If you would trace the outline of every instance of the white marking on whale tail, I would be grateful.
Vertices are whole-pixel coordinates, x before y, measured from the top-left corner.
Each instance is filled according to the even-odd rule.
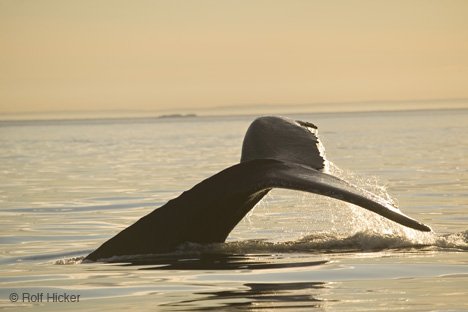
[[[316,139],[317,140],[316,145],[319,155],[323,160],[324,166],[322,170],[322,172],[330,174],[330,168],[331,162],[327,159],[326,155],[325,148],[320,139],[318,132],[318,128],[314,125],[308,122],[298,121],[295,122],[300,126],[305,127]]]

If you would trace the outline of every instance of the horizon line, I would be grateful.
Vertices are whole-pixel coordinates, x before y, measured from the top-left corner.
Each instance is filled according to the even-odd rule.
[[[32,111],[0,112],[0,121],[4,115],[10,116],[39,115],[47,115],[62,114],[66,115],[79,114],[104,114],[108,113],[113,114],[164,114],[178,112],[193,113],[197,114],[198,111],[236,110],[250,110],[262,108],[285,108],[288,106],[292,108],[310,107],[317,106],[340,105],[349,105],[356,104],[365,105],[374,104],[378,105],[387,104],[398,104],[411,103],[415,104],[458,103],[468,103],[468,97],[464,98],[445,98],[423,99],[383,100],[371,100],[333,101],[321,101],[306,103],[247,103],[197,107],[193,108],[187,107],[156,109],[92,109],[56,110]],[[386,111],[394,109],[360,109],[358,107],[356,111]],[[319,112],[340,112],[335,110],[331,109],[329,111],[323,110]],[[352,111],[343,111],[347,113]],[[221,113],[220,115],[225,115]]]
[[[384,113],[407,112],[430,111],[441,111],[464,110],[468,110],[468,106],[466,107],[457,107],[419,108],[397,109],[368,110],[336,111],[308,111],[280,112],[260,114],[254,112],[250,112],[217,114],[207,114],[203,115],[190,113],[186,114],[180,114],[138,115],[132,116],[126,115],[102,116],[83,116],[71,116],[74,114],[68,114],[65,116],[48,116],[48,118],[24,118],[16,119],[12,118],[8,119],[4,119],[0,117],[0,122],[44,122],[67,121],[75,121],[110,120],[149,119],[157,119],[161,120],[174,119],[195,118],[218,117],[237,117],[257,115],[297,115],[313,113],[320,114],[345,114],[374,113]]]

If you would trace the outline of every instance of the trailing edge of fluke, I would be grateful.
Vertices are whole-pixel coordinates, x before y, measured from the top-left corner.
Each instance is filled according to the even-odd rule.
[[[142,218],[107,241],[84,259],[91,261],[104,260],[113,256],[155,254],[174,251],[178,246],[186,242],[201,243],[215,243],[224,242],[229,234],[242,218],[273,188],[281,188],[321,194],[357,205],[407,227],[422,231],[432,231],[429,227],[407,216],[386,200],[327,173],[328,169],[323,147],[317,135],[317,127],[311,123],[273,116],[259,117],[251,123],[244,138],[240,163],[234,165],[206,179]]]

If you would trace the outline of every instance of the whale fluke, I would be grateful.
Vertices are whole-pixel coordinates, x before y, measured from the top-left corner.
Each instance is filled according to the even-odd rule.
[[[279,117],[261,117],[254,121],[247,132],[244,141],[241,162],[226,169],[208,178],[169,202],[145,216],[107,241],[84,259],[94,261],[114,256],[163,253],[172,251],[184,242],[203,243],[211,243],[224,242],[229,234],[242,218],[273,188],[281,188],[320,194],[358,205],[402,225],[422,231],[432,231],[429,227],[403,214],[400,210],[381,198],[338,178],[326,173],[326,159],[314,125],[304,122],[298,122]]]

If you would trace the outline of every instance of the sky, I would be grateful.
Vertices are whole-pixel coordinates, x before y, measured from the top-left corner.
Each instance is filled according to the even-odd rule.
[[[370,109],[432,102],[434,106],[455,105],[468,107],[468,1],[395,0],[389,1],[294,1],[256,0],[244,1],[200,0],[172,1],[69,0],[0,0],[0,114],[96,111],[150,111],[163,112],[180,111],[193,112],[228,108],[325,106],[329,109],[350,109],[363,103]]]

